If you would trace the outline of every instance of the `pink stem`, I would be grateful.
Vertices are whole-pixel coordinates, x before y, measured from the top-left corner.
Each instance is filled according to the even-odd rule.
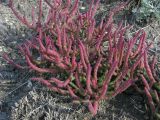
[[[34,29],[35,27],[35,25],[34,27],[32,23],[32,26],[24,16],[22,17],[15,9],[13,5],[13,0],[9,0],[9,6],[16,17],[24,24],[29,28]]]
[[[87,70],[87,66],[85,61],[84,56],[83,50],[81,45],[79,45],[80,53],[81,61],[85,69],[86,70]]]
[[[61,88],[64,88],[70,83],[71,79],[71,75],[67,80],[63,81],[60,80],[56,78],[51,78],[51,82],[55,82],[56,85]]]
[[[87,70],[87,74],[86,83],[87,89],[89,93],[89,94],[93,94],[91,87],[91,71],[92,69],[90,65],[88,65]]]
[[[98,100],[103,99],[106,94],[108,87],[109,83],[111,80],[112,76],[114,73],[117,67],[117,61],[114,61],[109,71],[106,73],[105,78],[103,85],[102,90],[100,94],[100,98],[99,96]]]
[[[94,88],[97,88],[97,79],[98,81],[97,75],[98,69],[100,65],[102,60],[102,56],[101,55],[96,63],[95,67],[94,68],[94,77],[92,83]]]
[[[24,67],[20,65],[15,63],[15,62],[8,57],[7,53],[5,53],[1,56],[12,65],[19,69],[24,69]]]
[[[67,85],[67,90],[68,88],[69,93],[73,98],[78,99],[80,97],[77,96],[69,85]]]
[[[70,16],[74,16],[78,9],[79,0],[75,0],[74,4],[70,12]]]
[[[93,105],[91,101],[89,101],[88,106],[89,111],[94,115],[96,115],[98,110],[98,105],[99,107],[98,102],[98,101],[93,102]]]
[[[39,5],[39,10],[38,21],[38,25],[42,26],[41,25],[41,21],[42,15],[42,0],[39,0],[38,7]]]
[[[52,86],[52,84],[47,80],[42,79],[44,78],[31,78],[31,80],[40,82],[41,83],[48,87],[50,89],[56,92],[63,94],[67,94],[69,93],[65,90],[61,89],[57,87]]]
[[[150,84],[150,87],[156,82],[152,74],[150,67],[148,63],[147,55],[147,51],[145,51],[144,56],[144,65],[148,76],[150,80],[151,80],[149,86]]]
[[[123,81],[125,82],[121,84],[115,91],[111,96],[114,97],[118,94],[122,93],[124,91],[130,87],[132,84],[133,86],[134,81],[131,79],[125,81]]]
[[[143,75],[142,74],[140,75],[145,86],[149,91],[150,89],[150,87],[147,81]]]
[[[151,95],[148,89],[145,87],[144,89],[147,97],[148,99],[148,104],[150,105],[151,111],[153,114],[155,112],[155,108],[153,100]]]
[[[135,58],[137,56],[135,55],[139,55],[138,54],[141,50],[143,48],[145,39],[145,35],[146,35],[144,31],[143,33],[140,37],[140,38],[137,49],[136,50],[132,56],[131,57],[131,58]]]

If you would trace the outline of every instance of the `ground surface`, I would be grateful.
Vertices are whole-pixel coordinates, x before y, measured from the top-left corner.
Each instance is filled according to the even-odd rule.
[[[34,74],[29,71],[19,70],[15,69],[4,62],[0,56],[0,120],[145,120],[149,119],[148,113],[145,108],[145,103],[143,97],[136,93],[131,94],[123,93],[110,101],[102,101],[102,102],[97,115],[93,118],[87,110],[86,106],[78,104],[73,104],[70,98],[66,96],[62,96],[52,92],[37,83],[31,82],[29,78]],[[0,52],[4,51],[11,52],[11,56],[15,57],[18,62],[18,59],[14,53],[15,49],[15,44],[20,43],[25,39],[30,37],[32,32],[20,24],[9,9],[3,2],[3,5],[0,5]],[[152,54],[156,51],[159,52],[160,50],[158,45],[158,41],[160,38],[160,23],[156,22],[149,23],[142,27],[148,34],[148,39],[153,37],[155,40],[154,44],[153,49],[150,50]],[[20,4],[20,7],[25,7],[22,9],[20,9],[22,13],[28,10],[29,5],[34,4],[34,0],[27,0],[30,2],[25,2],[24,4]],[[108,11],[104,8],[111,6],[103,2],[101,6],[101,11]],[[131,35],[141,27],[135,25],[133,32],[127,35]],[[17,3],[23,2],[25,0],[17,0]]]

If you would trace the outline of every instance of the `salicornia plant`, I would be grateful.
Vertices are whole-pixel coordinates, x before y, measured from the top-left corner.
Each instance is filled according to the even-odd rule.
[[[87,11],[83,13],[79,12],[79,0],[75,0],[73,4],[71,0],[50,0],[38,0],[39,12],[36,20],[34,9],[32,9],[32,22],[30,23],[28,19],[18,13],[13,4],[13,0],[9,0],[9,6],[17,18],[28,27],[35,30],[38,34],[30,40],[28,40],[23,44],[19,46],[20,51],[25,57],[28,68],[41,74],[41,77],[30,78],[43,84],[48,88],[56,92],[63,94],[67,94],[71,96],[75,102],[87,103],[89,111],[94,115],[97,114],[99,101],[103,99],[110,99],[121,93],[131,86],[142,79],[143,83],[141,89],[144,90],[148,98],[152,111],[155,111],[155,107],[152,103],[151,94],[149,92],[151,88],[160,83],[155,79],[156,73],[153,74],[154,70],[151,71],[151,68],[154,69],[155,61],[150,69],[148,61],[147,54],[150,44],[146,42],[146,35],[143,30],[139,30],[132,38],[128,39],[125,38],[125,31],[132,26],[123,26],[123,22],[120,22],[116,28],[113,21],[113,16],[127,5],[127,3],[122,3],[110,11],[107,18],[101,20],[100,24],[97,23],[94,17],[99,6],[99,0],[93,0],[89,6]],[[42,7],[42,2],[45,2],[49,7],[49,9],[45,20],[43,22],[42,17],[45,16]],[[9,62],[19,68],[24,68],[24,66],[17,64],[6,55],[8,54],[4,54],[4,58]],[[155,90],[154,93],[158,101],[160,96],[159,91]]]

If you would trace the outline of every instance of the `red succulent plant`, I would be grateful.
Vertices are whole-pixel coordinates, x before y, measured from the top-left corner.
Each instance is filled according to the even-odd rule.
[[[100,24],[96,23],[95,15],[98,8],[100,0],[92,1],[87,11],[82,14],[79,10],[79,0],[75,0],[73,4],[71,0],[61,1],[63,0],[55,0],[51,1],[47,0],[38,0],[39,12],[37,20],[35,18],[35,13],[33,8],[32,13],[32,23],[29,22],[27,18],[19,14],[13,5],[13,0],[9,0],[9,6],[17,18],[28,27],[35,30],[38,34],[31,39],[27,41],[19,47],[21,53],[24,55],[29,68],[40,73],[48,73],[49,76],[45,76],[32,78],[32,80],[40,82],[53,91],[63,94],[68,94],[77,102],[87,103],[89,111],[95,116],[97,113],[99,101],[103,99],[110,99],[121,93],[141,79],[144,86],[144,91],[148,98],[152,111],[155,111],[155,107],[151,95],[150,90],[155,84],[159,84],[159,81],[155,80],[156,73],[154,73],[155,58],[153,61],[152,67],[150,67],[147,57],[147,53],[150,45],[146,42],[146,35],[143,30],[139,30],[132,38],[128,39],[125,38],[125,31],[132,26],[127,26],[123,27],[123,22],[120,22],[116,28],[113,21],[113,16],[127,5],[127,3],[123,3],[110,11],[107,18],[101,20]],[[44,14],[42,7],[42,2],[45,2],[49,7],[48,13],[45,21],[41,21]],[[3,56],[6,60],[20,68],[25,67],[14,63],[14,61],[10,60],[6,54]],[[152,90],[156,97],[156,101],[159,103],[160,91]]]

